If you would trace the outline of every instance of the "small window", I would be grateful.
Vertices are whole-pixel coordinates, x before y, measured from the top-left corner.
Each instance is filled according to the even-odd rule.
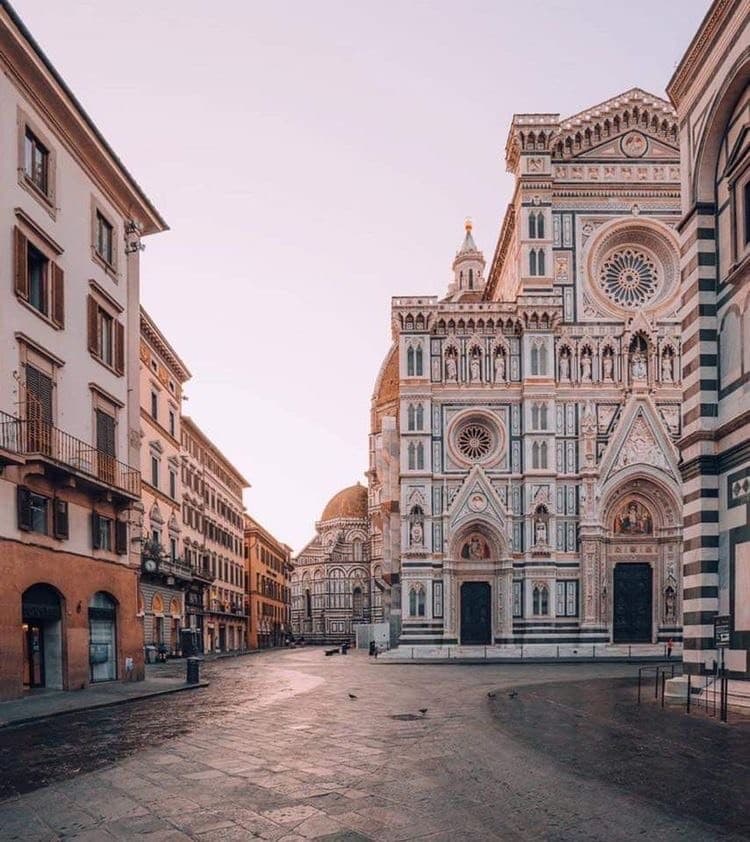
[[[423,376],[423,352],[421,346],[417,346],[415,354],[415,370],[416,376]]]
[[[529,253],[529,276],[536,276],[537,272],[537,254],[535,249],[531,249]]]
[[[177,541],[174,537],[170,537],[170,556],[173,561],[176,561],[178,557],[178,550]]]
[[[46,196],[49,192],[49,151],[27,126],[25,133],[24,144],[24,172],[29,181]]]
[[[151,458],[151,483],[154,488],[158,488],[159,482],[159,461],[157,457],[153,456]]]
[[[48,259],[37,249],[29,243],[27,249],[28,303],[44,315],[48,315]]]
[[[124,374],[125,356],[125,346],[124,327],[122,323],[114,318],[110,312],[100,305],[98,301],[93,295],[88,295],[88,349],[94,357],[120,375]]]
[[[537,219],[536,214],[532,211],[529,216],[528,224],[529,232],[529,238],[534,239],[537,237],[536,220]]]
[[[99,549],[109,551],[113,550],[112,541],[112,530],[113,520],[93,512],[92,517],[92,544],[94,549]]]
[[[50,500],[46,497],[35,493],[26,488],[18,487],[18,526],[20,530],[45,534],[49,534],[49,522]]]
[[[176,435],[176,419],[175,412],[170,409],[169,414],[169,432],[173,439]]]
[[[407,350],[407,376],[414,376],[415,372],[414,350],[411,346]]]
[[[172,499],[176,499],[176,474],[174,471],[170,471],[169,476],[169,494]]]
[[[150,411],[151,417],[156,421],[158,417],[158,395],[155,391],[151,391],[151,404]]]
[[[97,254],[109,265],[113,265],[114,261],[113,240],[113,225],[105,218],[101,212],[96,211],[96,239],[95,246]]]
[[[424,412],[423,405],[419,404],[416,409],[416,429],[422,430],[424,425]]]
[[[98,355],[102,362],[110,366],[114,364],[114,339],[113,335],[114,319],[107,313],[103,310],[99,308],[98,319]]]

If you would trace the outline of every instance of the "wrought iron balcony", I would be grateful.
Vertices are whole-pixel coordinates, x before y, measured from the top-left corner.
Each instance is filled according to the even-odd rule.
[[[139,471],[116,459],[112,456],[50,424],[40,420],[27,420],[16,418],[0,410],[0,464],[20,464],[35,459],[40,459],[53,466],[81,477],[97,485],[103,485],[119,491],[132,498],[140,497],[141,478]]]

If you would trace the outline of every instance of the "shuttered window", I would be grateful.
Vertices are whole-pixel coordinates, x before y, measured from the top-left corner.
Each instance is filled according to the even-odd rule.
[[[31,243],[21,229],[17,227],[14,230],[14,258],[15,272],[14,285],[16,295],[44,316],[50,319],[57,328],[64,328],[64,273],[61,267],[50,259],[38,248]]]
[[[52,378],[28,363],[26,369],[26,418],[30,421],[39,421],[45,424],[51,424],[53,417],[52,391],[53,387]]]
[[[106,455],[113,457],[116,455],[115,435],[115,418],[101,410],[96,410],[96,432],[97,450]]]
[[[106,310],[100,306],[93,296],[89,294],[87,302],[87,344],[89,352],[96,358],[109,367],[113,368],[118,375],[124,374],[125,354],[124,326]]]

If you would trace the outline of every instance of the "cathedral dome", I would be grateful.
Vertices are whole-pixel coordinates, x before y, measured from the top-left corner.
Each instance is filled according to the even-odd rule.
[[[359,483],[357,484],[342,490],[332,497],[326,506],[320,520],[324,522],[340,518],[367,519],[368,497],[367,489]]]
[[[390,348],[383,362],[377,378],[371,404],[371,432],[380,432],[381,415],[388,414],[392,415],[398,419],[399,370],[398,344],[396,341]]]

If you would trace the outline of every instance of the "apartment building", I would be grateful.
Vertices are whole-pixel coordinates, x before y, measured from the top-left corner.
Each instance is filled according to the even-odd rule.
[[[199,615],[202,620],[204,650],[226,652],[246,649],[247,636],[247,574],[244,557],[243,538],[243,491],[250,484],[190,418],[183,416],[181,433],[182,461],[184,546],[191,566],[201,572],[206,582],[201,606],[194,603],[188,606],[189,620],[197,627]]]
[[[182,490],[180,452],[180,422],[183,384],[190,378],[190,372],[149,315],[141,308],[140,370],[141,459],[143,517],[139,610],[144,620],[144,640],[147,652],[151,657],[158,652],[181,654],[186,630],[185,597],[193,578],[191,564],[186,560],[182,543]],[[197,647],[191,632],[187,632],[190,639],[184,647],[192,651]]]
[[[245,550],[249,604],[248,645],[250,649],[259,649],[282,645],[286,637],[291,631],[291,577],[292,573],[291,548],[277,539],[256,520],[245,514],[244,524]]]
[[[143,626],[136,609],[140,547],[136,508],[141,494],[138,383],[139,315],[139,271],[141,239],[168,227],[10,6],[2,1],[0,11],[0,193],[0,391],[0,698],[14,698],[33,688],[80,689],[92,682],[143,677]]]

